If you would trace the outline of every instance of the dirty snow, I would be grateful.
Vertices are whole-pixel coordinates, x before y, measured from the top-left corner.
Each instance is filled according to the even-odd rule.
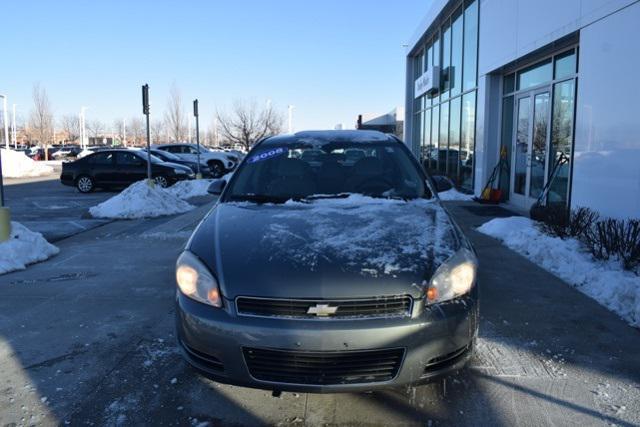
[[[420,266],[417,260],[441,262],[453,254],[450,222],[445,212],[434,200],[417,200],[409,201],[374,198],[353,194],[349,198],[317,200],[311,203],[287,202],[283,206],[296,209],[274,215],[274,220],[283,219],[288,220],[271,224],[262,242],[277,248],[284,255],[301,263],[315,266],[320,258],[333,255],[345,260],[348,267],[359,267],[361,274],[374,276],[416,271]],[[286,226],[290,219],[296,219],[306,222],[307,236],[297,235]],[[304,210],[304,214],[300,215],[300,209]]]
[[[166,189],[170,193],[182,199],[188,199],[193,197],[204,196],[208,195],[207,190],[213,180],[203,179],[195,180],[181,181]]]
[[[12,271],[25,269],[28,264],[46,260],[50,257],[59,253],[59,249],[47,242],[41,234],[32,231],[17,222],[11,222],[11,231],[9,240],[0,243],[0,275]]]
[[[152,188],[148,186],[146,181],[139,181],[130,186],[117,195],[100,204],[89,209],[90,214],[95,218],[128,219],[149,218],[183,213],[195,208],[195,207],[170,192],[166,189],[156,186]]]
[[[455,189],[452,189],[438,193],[439,198],[443,201],[472,201],[474,196],[471,194],[467,194],[460,192]]]
[[[39,162],[34,161],[23,153],[11,150],[0,149],[0,153],[2,158],[2,171],[3,177],[8,178],[36,177],[51,174],[55,171],[52,167]]]
[[[519,217],[493,219],[479,227],[478,231],[501,240],[506,246],[523,255],[546,270],[556,275],[620,316],[633,326],[640,327],[640,277],[630,272],[623,270],[619,263],[613,261],[607,262],[594,260],[577,239],[562,239],[545,234],[536,227],[535,222],[528,218]]]

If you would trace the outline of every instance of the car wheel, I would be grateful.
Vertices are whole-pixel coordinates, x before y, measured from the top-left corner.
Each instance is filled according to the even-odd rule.
[[[210,171],[213,178],[219,178],[223,176],[225,171],[224,167],[222,163],[218,161],[213,161],[209,163]]]
[[[78,190],[82,193],[88,193],[92,191],[93,191],[95,185],[93,179],[90,177],[85,175],[78,178],[76,182],[76,186]]]
[[[169,186],[169,183],[166,177],[162,176],[158,176],[154,178],[156,184],[160,186],[161,188],[165,188]]]

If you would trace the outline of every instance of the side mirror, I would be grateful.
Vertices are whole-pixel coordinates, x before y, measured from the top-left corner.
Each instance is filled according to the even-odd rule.
[[[215,179],[210,185],[207,190],[208,193],[214,195],[220,195],[223,191],[226,185],[226,180],[222,179]]]
[[[453,182],[447,177],[442,175],[435,175],[431,177],[436,187],[436,190],[438,193],[447,191],[452,189],[454,186]]]

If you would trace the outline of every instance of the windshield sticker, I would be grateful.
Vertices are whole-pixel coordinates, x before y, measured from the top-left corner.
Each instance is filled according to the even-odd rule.
[[[286,150],[282,147],[274,149],[257,154],[250,157],[247,162],[250,164],[266,160],[285,154]]]

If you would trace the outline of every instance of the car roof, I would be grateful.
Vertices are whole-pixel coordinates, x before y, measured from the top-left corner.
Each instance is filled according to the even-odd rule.
[[[270,146],[277,145],[284,145],[300,143],[307,143],[320,146],[332,143],[360,143],[365,144],[369,143],[392,142],[400,142],[395,136],[377,131],[363,130],[328,130],[324,131],[304,131],[291,134],[281,135],[270,137],[262,141],[260,145]]]

